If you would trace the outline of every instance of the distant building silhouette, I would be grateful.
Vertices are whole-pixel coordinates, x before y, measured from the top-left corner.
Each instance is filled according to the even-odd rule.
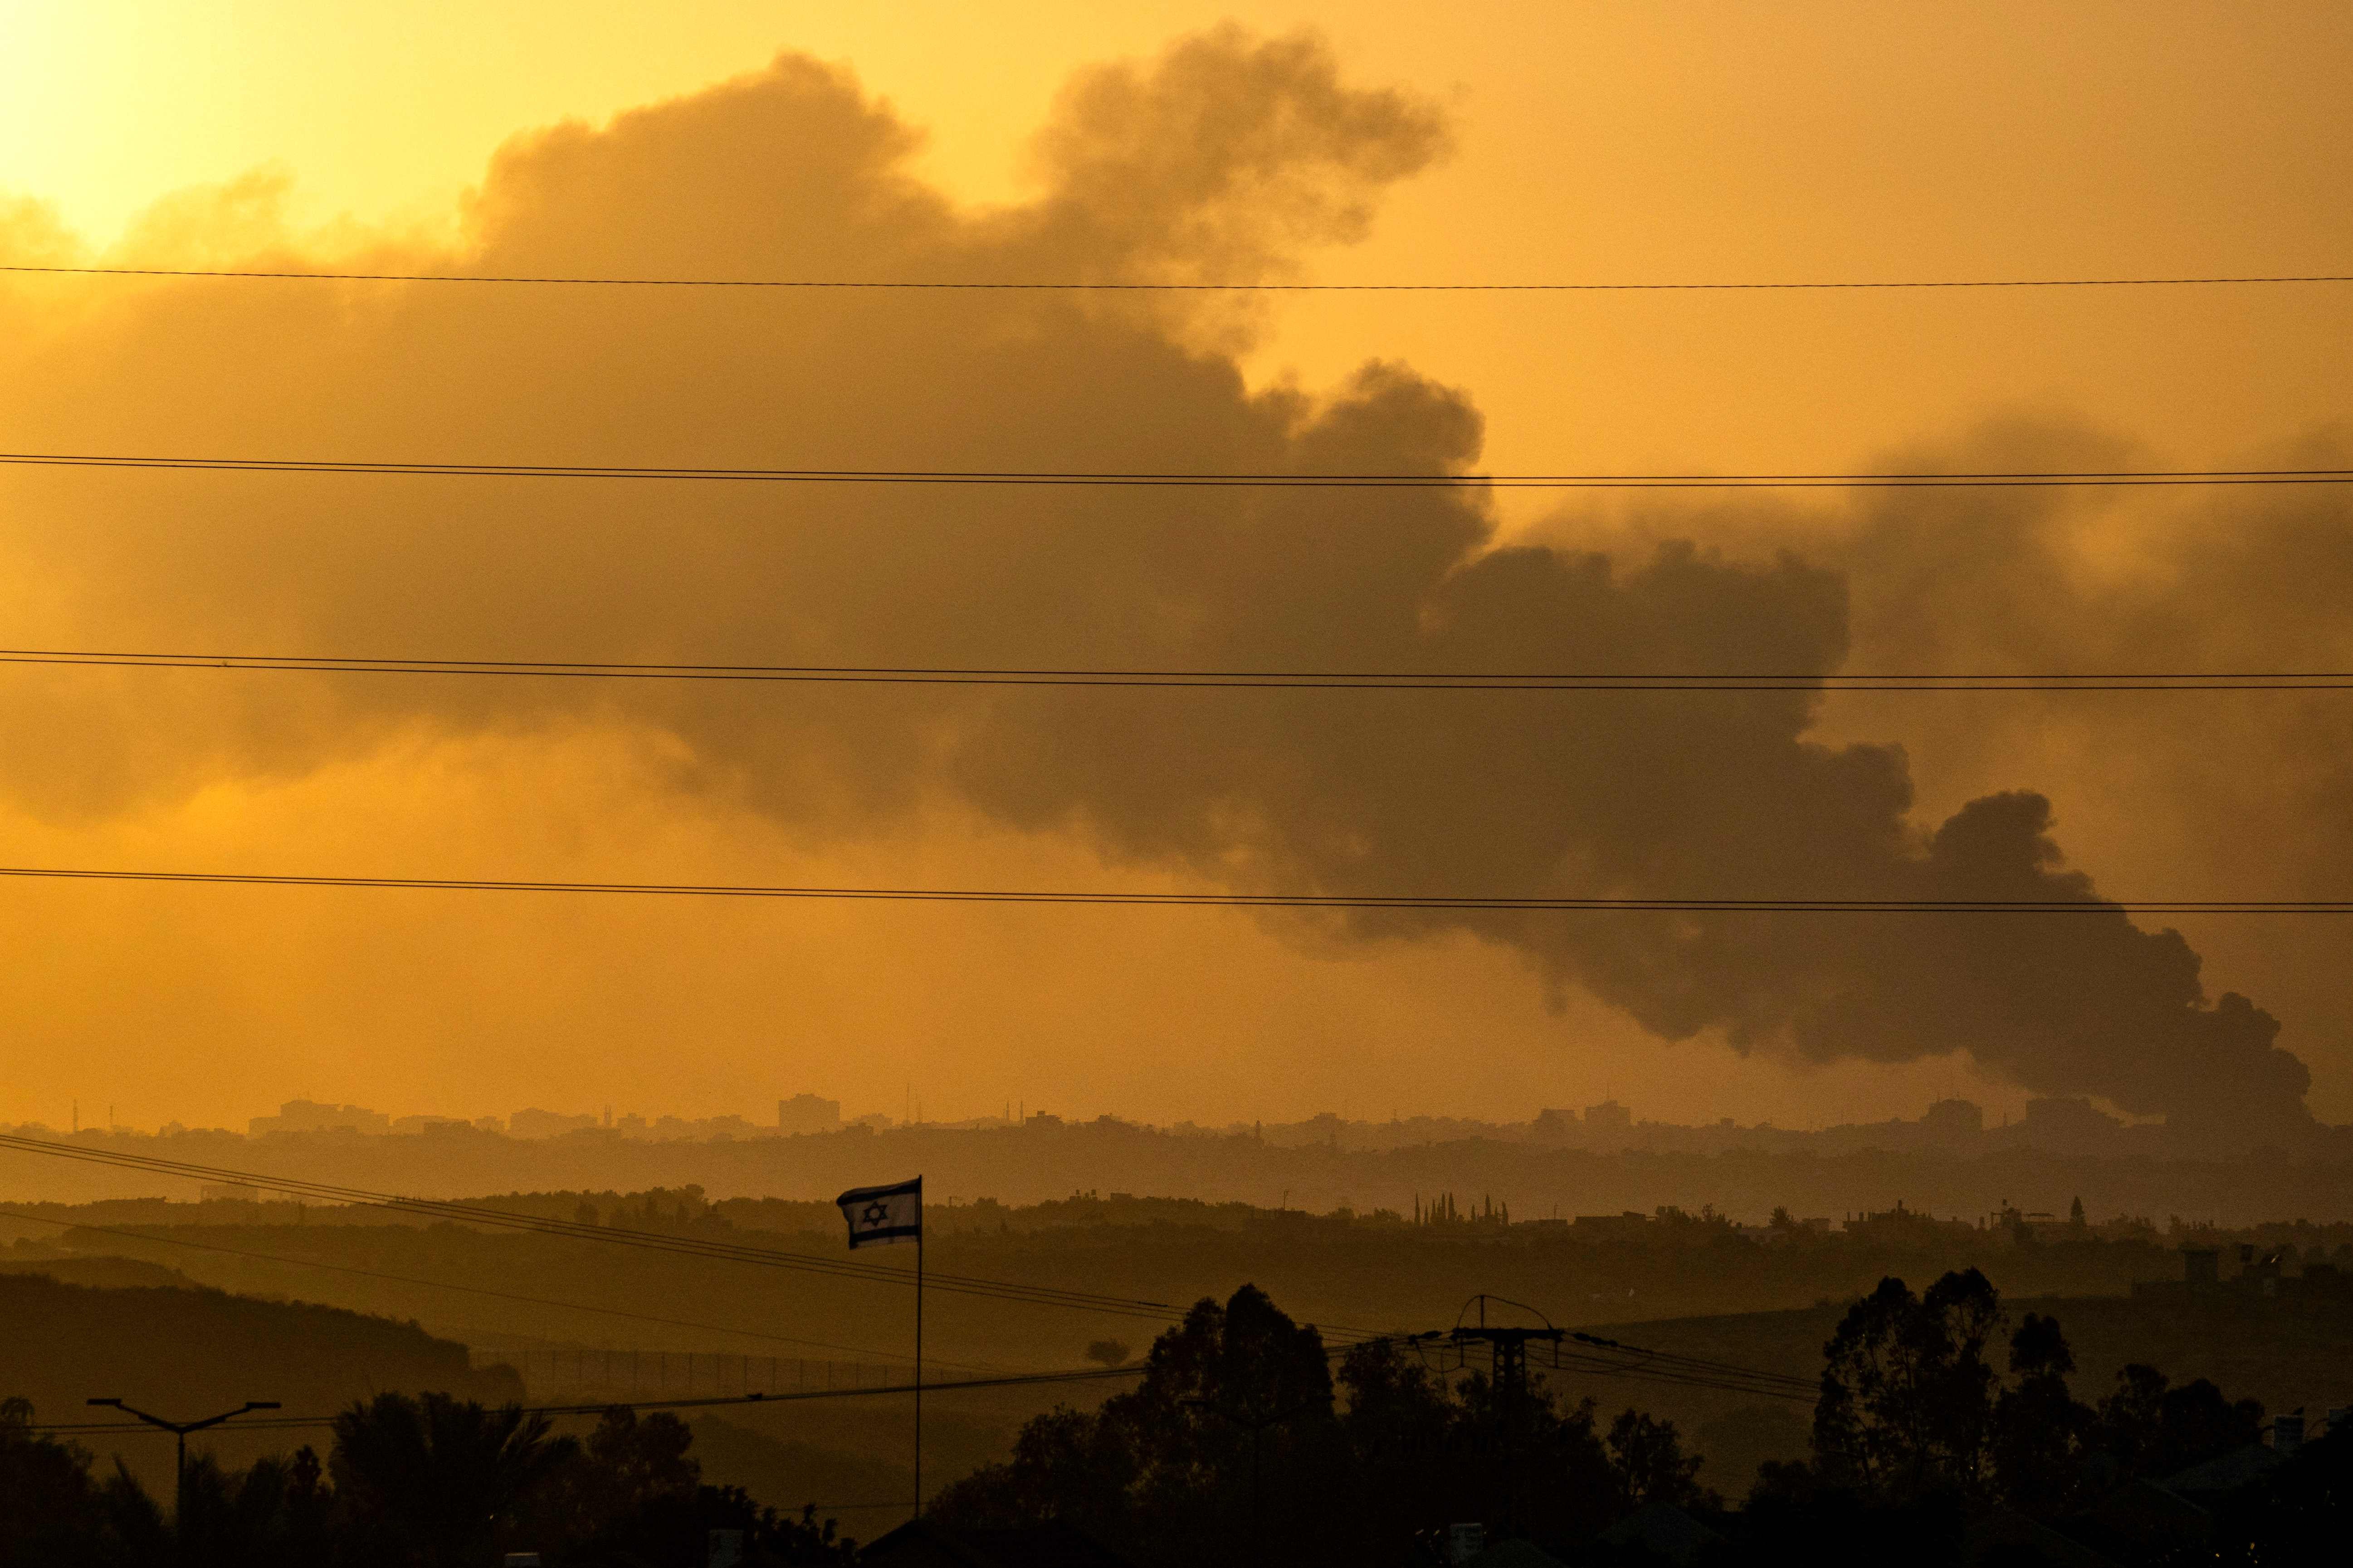
[[[2191,1244],[2179,1248],[2184,1271],[2180,1280],[2135,1281],[2131,1288],[2134,1298],[2148,1300],[2256,1302],[2280,1300],[2353,1305],[2353,1276],[2316,1253],[2298,1263],[2294,1247],[2274,1249],[2242,1243],[2236,1249],[2237,1270],[2226,1276],[2222,1269],[2223,1249],[2215,1246]]]
[[[777,1131],[785,1135],[831,1132],[841,1127],[841,1107],[839,1101],[822,1098],[813,1093],[803,1092],[786,1100],[779,1100],[777,1106]]]
[[[1980,1106],[1969,1100],[1955,1098],[1947,1098],[1933,1102],[1921,1121],[1922,1131],[1928,1141],[1961,1144],[1974,1142],[1984,1131],[1984,1114]]]
[[[391,1123],[391,1131],[396,1134],[417,1134],[443,1129],[477,1130],[494,1132],[504,1131],[504,1122],[497,1117],[469,1118],[427,1114],[397,1117]]]
[[[1608,1155],[1633,1144],[1633,1113],[1615,1100],[1602,1100],[1601,1104],[1586,1106],[1586,1146]]]
[[[390,1131],[390,1119],[385,1114],[356,1106],[330,1104],[298,1100],[282,1102],[279,1115],[249,1118],[248,1134],[259,1137],[274,1132],[320,1132],[348,1131],[379,1135]]]
[[[516,1110],[507,1121],[509,1136],[522,1139],[541,1139],[556,1137],[574,1131],[598,1127],[600,1118],[593,1114],[565,1114],[532,1108]]]
[[[2059,1152],[2098,1152],[2111,1147],[2125,1126],[2121,1120],[2098,1110],[2085,1097],[2050,1097],[2029,1100],[2022,1121],[2009,1130],[2014,1141]]]
[[[1539,1142],[1613,1152],[1630,1147],[1635,1142],[1636,1131],[1630,1110],[1613,1099],[1585,1109],[1582,1114],[1565,1109],[1541,1110],[1531,1127],[1531,1138]]]

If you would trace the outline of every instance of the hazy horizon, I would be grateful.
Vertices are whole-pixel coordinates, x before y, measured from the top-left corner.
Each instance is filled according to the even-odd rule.
[[[839,1101],[839,1128],[864,1124],[888,1128],[1013,1126],[1040,1117],[1067,1124],[1105,1120],[1162,1131],[1187,1129],[1220,1133],[1267,1126],[1293,1130],[1328,1121],[1356,1128],[1422,1121],[1501,1128],[1526,1127],[1546,1112],[1578,1114],[1606,1105],[1619,1106],[1638,1124],[1712,1130],[1728,1120],[1734,1127],[1812,1132],[1856,1125],[1916,1121],[1941,1101],[1952,1099],[1981,1110],[1989,1129],[2017,1120],[2033,1097],[2021,1097],[2013,1109],[1945,1093],[1887,1116],[1798,1122],[1717,1118],[1682,1121],[1610,1097],[1589,1104],[1531,1105],[1521,1114],[1470,1115],[1419,1105],[1369,1116],[1345,1115],[1330,1106],[1299,1116],[1237,1116],[1213,1121],[1124,1114],[1115,1107],[1084,1108],[1016,1100],[965,1114],[943,1114],[911,1093],[911,1103],[893,1109]],[[668,1121],[692,1128],[738,1123],[757,1133],[774,1133],[779,1126],[777,1100],[691,1110],[652,1104],[545,1100],[494,1110],[390,1104],[374,1105],[293,1095],[217,1122],[171,1115],[139,1121],[115,1113],[120,1106],[70,1103],[63,1118],[29,1117],[8,1125],[46,1127],[55,1131],[105,1131],[153,1134],[176,1130],[227,1131],[248,1136],[248,1123],[297,1106],[362,1112],[394,1123],[354,1129],[371,1135],[417,1132],[427,1123],[457,1124],[521,1137],[559,1136],[556,1132],[516,1132],[508,1125],[518,1114],[582,1121],[608,1129],[649,1129]],[[2054,1100],[2084,1100],[2098,1112],[2126,1126],[2164,1124],[2161,1118],[2135,1118],[2094,1097],[2055,1096]]]

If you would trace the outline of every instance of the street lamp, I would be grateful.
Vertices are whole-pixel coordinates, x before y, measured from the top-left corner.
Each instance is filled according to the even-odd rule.
[[[120,1398],[90,1398],[88,1405],[116,1408],[145,1424],[174,1433],[176,1440],[174,1509],[174,1530],[180,1529],[185,1495],[185,1440],[187,1434],[214,1426],[252,1411],[281,1409],[280,1402],[248,1402],[237,1409],[192,1422],[175,1422],[131,1407]]]

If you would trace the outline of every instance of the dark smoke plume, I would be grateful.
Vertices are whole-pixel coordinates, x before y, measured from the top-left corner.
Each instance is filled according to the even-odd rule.
[[[1758,559],[1671,542],[1624,560],[1565,545],[1503,547],[1476,492],[692,487],[9,473],[0,551],[49,643],[611,659],[1419,670],[1832,672],[1850,656],[1849,586],[1896,580],[1867,542]],[[1219,887],[1299,891],[1932,899],[2086,897],[2089,879],[2063,868],[2042,796],[1994,792],[1923,830],[1901,749],[1817,741],[1818,695],[1451,693],[584,689],[459,682],[224,683],[168,711],[83,675],[5,688],[5,790],[52,816],[103,816],[227,776],[297,773],[416,731],[607,721],[659,728],[688,746],[687,788],[732,792],[811,835],[868,835],[945,795],[1013,826],[1079,835],[1113,868],[1178,868]],[[1395,363],[1369,363],[1328,395],[1250,388],[1235,357],[1254,320],[1231,305],[1053,295],[788,295],[182,285],[70,297],[0,291],[0,409],[24,448],[632,463],[971,468],[1462,472],[1479,458],[1482,422],[1465,397]],[[470,201],[463,250],[424,255],[392,243],[351,261],[375,268],[825,278],[1236,278],[1280,276],[1297,247],[1359,234],[1381,189],[1443,154],[1448,128],[1427,103],[1344,85],[1323,47],[1222,32],[1074,85],[1038,150],[1043,193],[1010,211],[962,213],[906,173],[913,136],[838,74],[801,59],[596,127],[565,126],[511,143]],[[2220,1129],[2295,1129],[2308,1073],[2243,997],[2207,998],[2189,944],[2126,918],[1387,913],[1353,915],[1302,938],[1401,942],[1458,926],[1519,951],[1548,986],[1589,988],[1668,1039],[1719,1030],[1743,1050],[1890,1062],[1960,1052],[2021,1085]],[[52,242],[30,216],[0,232],[0,249]]]

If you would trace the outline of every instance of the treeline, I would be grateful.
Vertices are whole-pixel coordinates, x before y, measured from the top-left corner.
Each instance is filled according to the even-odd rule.
[[[1255,1281],[1305,1320],[1411,1329],[1446,1322],[1465,1298],[1482,1289],[1540,1304],[1557,1321],[1587,1325],[1805,1308],[1857,1295],[1889,1273],[1916,1279],[1977,1267],[2013,1296],[2128,1296],[2135,1282],[2180,1279],[2183,1259],[2168,1239],[2061,1235],[2020,1246],[2010,1234],[1910,1216],[1850,1232],[1785,1231],[1752,1237],[1702,1212],[1673,1211],[1602,1226],[1412,1223],[1112,1195],[1025,1207],[985,1204],[932,1207],[930,1260],[939,1271],[1156,1300],[1189,1300]],[[897,1320],[872,1286],[808,1274],[779,1292],[764,1270],[588,1240],[410,1222],[383,1210],[341,1211],[335,1223],[221,1224],[232,1204],[66,1211],[12,1253],[28,1268],[58,1257],[120,1256],[165,1267],[227,1290],[326,1301],[424,1322],[444,1335],[483,1334],[656,1350],[804,1354],[769,1336],[862,1345],[881,1360],[907,1350]],[[839,1213],[770,1202],[711,1202],[692,1188],[619,1194],[573,1190],[483,1200],[570,1219],[593,1213],[598,1226],[722,1237],[831,1258],[842,1248]],[[1079,1318],[970,1297],[941,1298],[932,1322],[935,1355],[1039,1368],[1076,1365],[1096,1328]],[[2330,1230],[2281,1226],[2263,1232],[2302,1237],[2293,1272],[2320,1260],[2353,1261],[2347,1239]],[[850,1317],[878,1327],[846,1338],[839,1325]],[[485,1283],[539,1301],[480,1295]],[[560,1304],[640,1315],[635,1322]],[[709,1330],[645,1321],[696,1319]],[[460,1386],[399,1380],[387,1387]]]
[[[1884,1207],[1899,1195],[1917,1208],[1975,1218],[2005,1196],[2029,1210],[2060,1211],[2079,1194],[2096,1218],[2126,1214],[2243,1225],[2270,1215],[2353,1222],[2353,1131],[2322,1150],[2293,1152],[2252,1148],[2227,1158],[2194,1159],[2021,1148],[1979,1152],[1896,1146],[1804,1152],[1575,1149],[1490,1136],[1446,1136],[1372,1150],[1317,1141],[1286,1146],[1250,1133],[1184,1133],[1109,1119],[1063,1124],[1035,1117],[1022,1126],[956,1129],[931,1125],[702,1142],[643,1142],[590,1131],[535,1141],[468,1130],[459,1134],[281,1133],[256,1140],[224,1131],[81,1132],[68,1142],[213,1166],[432,1196],[508,1191],[683,1189],[697,1184],[714,1194],[792,1194],[814,1202],[891,1173],[923,1171],[934,1200],[988,1196],[1023,1205],[1090,1191],[1167,1194],[1271,1207],[1409,1213],[1415,1193],[1488,1193],[1525,1218],[1710,1206],[1755,1221],[1779,1204],[1806,1217]],[[14,1202],[136,1197],[167,1190],[168,1178],[69,1159],[14,1163],[0,1196]]]
[[[1389,1337],[1334,1347],[1251,1285],[1198,1303],[1150,1346],[1136,1386],[1089,1410],[1058,1407],[1024,1422],[1006,1459],[979,1466],[934,1497],[932,1513],[951,1530],[1059,1522],[1084,1531],[1142,1568],[1259,1561],[1368,1568],[1430,1563],[1443,1530],[1470,1520],[1575,1564],[1641,1562],[1656,1547],[1683,1562],[1942,1563],[2105,1561],[2126,1564],[2324,1561],[2353,1522],[2353,1428],[2292,1450],[2292,1422],[2266,1423],[2263,1407],[2200,1379],[2179,1384],[2144,1363],[2081,1394],[2063,1324],[2036,1311],[2013,1325],[1996,1289],[1976,1270],[1955,1270],[1919,1293],[1892,1277],[1844,1310],[1823,1350],[1807,1457],[1771,1465],[1737,1504],[1718,1496],[1676,1425],[1637,1408],[1564,1399],[1540,1370],[1427,1361],[1412,1342]],[[441,1394],[385,1394],[344,1406],[323,1459],[310,1447],[231,1469],[199,1457],[171,1508],[127,1473],[37,1427],[29,1401],[0,1403],[0,1563],[76,1568],[172,1563],[200,1568],[454,1568],[533,1551],[552,1568],[701,1568],[716,1531],[737,1533],[750,1564],[849,1563],[856,1549],[811,1510],[794,1519],[702,1479],[689,1430],[671,1415],[610,1409],[585,1442],[552,1436],[545,1418]]]
[[[1414,1190],[1400,1209],[1311,1208],[1088,1190],[1033,1203],[935,1198],[926,1208],[930,1237],[1025,1235],[1108,1226],[1245,1233],[1280,1225],[1329,1233],[1460,1224],[1511,1232],[1527,1245],[1543,1245],[1565,1230],[1582,1244],[1640,1240],[1655,1247],[1697,1247],[1727,1237],[1776,1245],[1850,1246],[1946,1244],[1961,1246],[2011,1245],[2090,1240],[2140,1244],[2155,1253],[2180,1245],[2245,1245],[2353,1266],[2353,1222],[2303,1218],[2224,1226],[2168,1215],[2162,1224],[2147,1215],[2095,1215],[2079,1197],[2068,1201],[2073,1221],[2021,1224],[2019,1214],[1994,1206],[1977,1219],[1941,1218],[1896,1198],[1886,1207],[1802,1221],[1787,1203],[1774,1203],[1765,1225],[1745,1226],[1711,1204],[1532,1218],[1493,1191]],[[838,1238],[840,1214],[832,1201],[712,1196],[698,1184],[671,1188],[514,1191],[451,1200],[502,1213],[669,1234],[754,1230],[827,1244]],[[0,1237],[36,1243],[75,1226],[429,1226],[447,1220],[378,1205],[216,1199],[195,1203],[151,1196],[79,1203],[25,1202],[0,1216]]]
[[[1921,1295],[1892,1277],[1847,1311],[1826,1347],[1808,1459],[1772,1465],[1737,1508],[1706,1490],[1675,1426],[1630,1408],[1606,1420],[1592,1400],[1567,1405],[1537,1373],[1440,1373],[1394,1339],[1355,1345],[1334,1363],[1316,1331],[1296,1324],[1253,1287],[1198,1306],[1152,1346],[1142,1385],[1092,1412],[1060,1409],[1023,1427],[1010,1460],[979,1469],[936,1500],[942,1522],[984,1528],[1064,1521],[1080,1526],[1145,1568],[1220,1562],[1367,1564],[1430,1563],[1446,1527],[1473,1520],[1571,1563],[1648,1561],[1653,1550],[1680,1561],[1841,1563],[2105,1561],[2123,1563],[2315,1562],[2340,1547],[2353,1518],[2353,1430],[2332,1434],[2291,1457],[2292,1442],[2265,1447],[2263,1409],[2200,1380],[2176,1387],[2155,1367],[2130,1365],[2094,1404],[2070,1390],[2073,1361],[2057,1319],[2031,1312],[2012,1330],[1994,1287],[1972,1269],[1947,1274]]]
[[[2177,1387],[2154,1366],[2127,1364],[2094,1404],[2079,1400],[2070,1384],[2075,1363],[2058,1317],[2030,1312],[2013,1330],[1989,1281],[1970,1270],[1946,1274],[1922,1294],[1890,1278],[1846,1312],[1828,1344],[1809,1461],[1767,1465],[1731,1539],[1806,1541],[1860,1560],[1900,1550],[1999,1546],[2017,1561],[2059,1561],[2088,1552],[2122,1563],[2317,1562],[2353,1523],[2353,1428],[2304,1447],[2302,1411],[2274,1425],[2281,1441],[2265,1447],[2263,1407],[2199,1379]]]
[[[734,1532],[747,1568],[852,1563],[857,1548],[808,1510],[795,1519],[761,1506],[739,1489],[702,1485],[688,1427],[669,1414],[609,1410],[586,1442],[551,1435],[545,1418],[436,1394],[385,1394],[349,1406],[335,1419],[325,1461],[310,1447],[232,1470],[204,1456],[191,1461],[170,1510],[120,1466],[101,1474],[84,1447],[36,1431],[33,1405],[18,1396],[0,1401],[0,1564],[58,1568],[479,1568],[508,1552],[537,1552],[551,1568],[704,1568],[715,1531]]]
[[[1392,1339],[1357,1345],[1334,1363],[1315,1329],[1295,1323],[1256,1288],[1245,1286],[1222,1303],[1205,1300],[1152,1345],[1141,1385],[1089,1411],[1062,1408],[1024,1426],[1009,1461],[982,1468],[936,1498],[933,1515],[949,1526],[988,1528],[1064,1521],[1153,1568],[1224,1562],[1373,1564],[1435,1562],[1428,1550],[1440,1526],[1465,1520],[1492,1520],[1543,1542],[1585,1542],[1644,1504],[1714,1504],[1675,1427],[1630,1408],[1606,1419],[1592,1400],[1567,1406],[1539,1380],[1440,1375]]]

